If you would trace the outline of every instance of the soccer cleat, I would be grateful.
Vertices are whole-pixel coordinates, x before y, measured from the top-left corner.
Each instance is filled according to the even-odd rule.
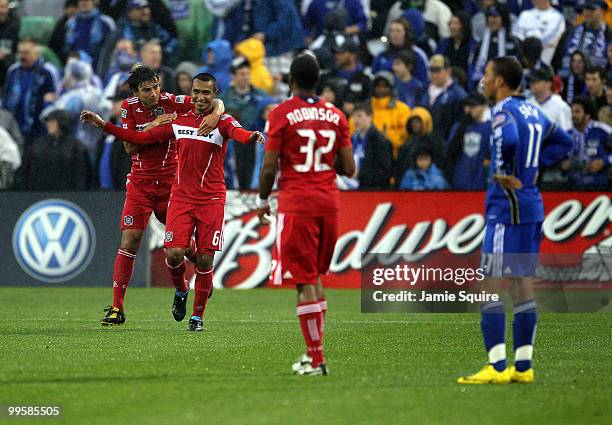
[[[188,331],[191,331],[200,332],[204,330],[203,323],[203,321],[200,317],[196,316],[191,316],[188,326]]]
[[[105,317],[99,322],[103,326],[109,326],[120,325],[126,322],[126,318],[124,312],[113,306],[109,306],[104,310],[106,313]]]
[[[178,291],[175,291],[175,293],[172,308],[172,313],[175,320],[179,322],[183,320],[186,314],[186,304],[188,296],[188,291],[183,295],[179,295]]]
[[[475,374],[468,376],[462,377],[457,380],[457,383],[462,384],[507,384],[511,382],[510,377],[510,372],[509,367],[500,372],[495,369],[491,364],[486,364],[480,371]]]
[[[516,370],[516,366],[511,366],[509,369],[511,381],[518,383],[533,383],[535,380],[535,376],[534,369],[530,368],[523,372]]]
[[[190,244],[189,248],[185,251],[185,258],[195,265],[197,262],[197,248],[195,239],[191,238],[190,240]]]
[[[324,363],[319,364],[319,366],[313,368],[311,363],[307,363],[296,371],[294,371],[294,374],[305,376],[327,376],[329,373],[328,366]]]
[[[297,360],[299,361],[295,362],[292,366],[293,373],[297,373],[298,370],[303,367],[307,364],[311,364],[312,362],[312,358],[306,354],[304,354]]]

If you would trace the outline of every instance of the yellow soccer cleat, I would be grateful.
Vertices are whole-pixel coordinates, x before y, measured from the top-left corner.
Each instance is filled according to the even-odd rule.
[[[528,370],[521,372],[517,370],[515,366],[511,366],[509,369],[510,373],[511,381],[518,383],[533,383],[535,380],[535,374],[533,368],[529,368]]]
[[[462,384],[507,384],[511,382],[510,374],[510,370],[507,368],[500,372],[495,369],[491,364],[486,364],[480,371],[475,374],[469,376],[461,377],[457,380],[457,383]]]

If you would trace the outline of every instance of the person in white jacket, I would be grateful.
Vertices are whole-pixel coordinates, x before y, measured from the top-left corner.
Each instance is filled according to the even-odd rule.
[[[442,39],[450,37],[450,31],[448,27],[448,24],[452,16],[452,13],[450,9],[446,4],[439,0],[421,0],[422,4],[419,9],[422,11],[424,20],[435,25],[438,30],[438,35],[440,39]],[[393,5],[389,10],[386,26],[385,33],[387,33],[392,21],[402,16],[403,12],[408,9],[408,2],[412,8],[414,3],[418,3],[418,1],[413,2],[397,1]]]
[[[0,127],[0,190],[9,189],[13,183],[16,170],[20,167],[22,162],[19,147],[11,135],[4,128]]]
[[[541,60],[549,66],[556,48],[566,28],[564,16],[556,9],[551,4],[550,0],[533,0],[534,8],[523,11],[519,16],[513,27],[513,32],[521,41],[528,37],[536,37],[542,41],[543,48]]]
[[[530,90],[532,94],[528,101],[539,107],[550,120],[558,124],[563,130],[567,131],[573,128],[572,119],[571,108],[559,95],[552,92],[552,81],[553,77],[550,71],[546,69],[541,69],[531,72],[529,77],[530,83]]]

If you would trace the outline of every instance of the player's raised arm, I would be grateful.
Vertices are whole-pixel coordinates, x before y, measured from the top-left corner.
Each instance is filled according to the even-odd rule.
[[[172,128],[170,125],[166,124],[147,131],[140,132],[135,130],[120,128],[104,120],[97,114],[91,111],[86,110],[81,113],[81,121],[86,122],[101,129],[105,132],[114,136],[119,139],[138,145],[143,145],[161,143],[165,141],[173,136]]]

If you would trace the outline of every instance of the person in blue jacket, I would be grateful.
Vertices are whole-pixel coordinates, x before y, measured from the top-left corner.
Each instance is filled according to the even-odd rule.
[[[404,175],[400,184],[400,190],[443,190],[448,188],[448,185],[441,170],[432,162],[432,154],[430,150],[426,148],[421,148],[416,154],[416,167],[409,168]]]

